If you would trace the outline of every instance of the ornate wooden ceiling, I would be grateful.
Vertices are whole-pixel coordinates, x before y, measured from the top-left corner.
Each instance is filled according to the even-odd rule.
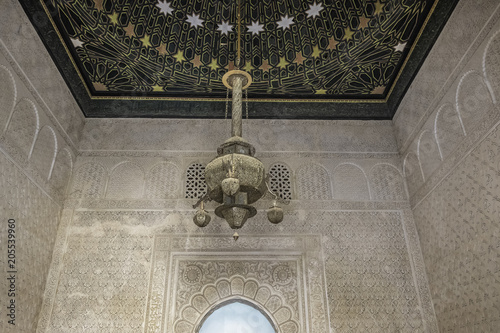
[[[41,0],[34,5],[28,0],[21,0],[25,9],[60,69],[86,116],[95,117],[224,117],[226,91],[221,78],[227,71],[236,67],[238,31],[238,21],[241,28],[241,68],[252,74],[253,82],[248,92],[251,117],[259,118],[390,119],[419,67],[457,1],[407,0],[241,0],[241,20],[237,18],[238,0]]]

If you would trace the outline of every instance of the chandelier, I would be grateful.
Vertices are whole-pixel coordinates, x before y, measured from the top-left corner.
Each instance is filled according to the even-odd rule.
[[[207,192],[192,208],[200,207],[193,218],[194,223],[200,227],[205,227],[212,219],[203,206],[208,201],[214,201],[220,204],[215,210],[216,215],[226,220],[232,229],[240,229],[248,219],[256,215],[257,211],[252,205],[269,192],[274,198],[272,206],[266,211],[269,222],[276,224],[283,220],[283,209],[277,206],[277,201],[288,204],[271,190],[268,183],[269,177],[262,162],[255,157],[255,148],[246,140],[242,136],[242,99],[243,91],[249,87],[252,82],[251,74],[239,69],[228,71],[222,78],[224,84],[232,93],[231,137],[221,144],[217,150],[217,156],[205,167],[205,179],[207,187]],[[241,8],[238,0],[238,13],[237,68],[240,62]],[[236,241],[239,237],[236,231],[233,236]]]

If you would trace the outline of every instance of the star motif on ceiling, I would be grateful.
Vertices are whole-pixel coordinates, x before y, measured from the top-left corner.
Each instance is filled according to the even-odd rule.
[[[250,61],[247,61],[245,64],[245,66],[243,68],[245,71],[249,73],[254,69]]]
[[[131,37],[135,35],[134,28],[136,27],[131,23],[129,22],[127,26],[123,28],[123,29],[127,35]]]
[[[166,15],[168,14],[172,14],[174,9],[169,5],[171,4],[165,1],[164,2],[160,1],[159,2],[157,5],[160,9],[160,12]]]
[[[228,23],[230,22],[226,22],[222,21],[222,22],[219,26],[218,30],[221,31],[221,34],[225,34],[227,35],[231,30],[232,32],[233,26]]]
[[[369,27],[369,23],[371,19],[366,17],[367,16],[363,16],[359,17],[359,19],[360,22],[358,26],[358,29],[361,29]]]
[[[178,52],[173,56],[177,61],[178,62],[182,62],[186,60],[183,54],[183,50],[178,50]]]
[[[201,19],[198,14],[194,14],[192,15],[187,15],[187,23],[188,21],[191,25],[192,26],[196,28],[197,27],[201,27],[203,24],[204,20]]]
[[[145,34],[143,38],[140,39],[140,40],[142,43],[144,47],[150,47],[151,45],[150,40],[150,36],[146,34]]]
[[[94,0],[95,8],[99,9],[97,10],[102,10],[103,8],[103,1],[105,0]]]
[[[78,39],[75,39],[71,38],[71,41],[72,43],[75,48],[80,47],[82,47],[84,43]]]
[[[380,14],[384,12],[383,7],[384,9],[385,4],[380,2],[380,0],[379,0],[374,4],[375,6],[374,15],[376,15]]]
[[[152,91],[155,92],[159,92],[164,91],[163,87],[157,84],[153,86],[152,87]]]
[[[286,68],[289,63],[286,61],[285,57],[281,57],[280,60],[280,62],[276,65],[279,67],[283,69],[287,69]]]
[[[215,59],[214,57],[211,62],[208,66],[209,67],[213,70],[215,71],[219,67],[217,61],[216,57]]]
[[[268,62],[267,60],[264,60],[263,59],[262,64],[259,68],[264,71],[268,71],[271,67]]]
[[[346,40],[351,39],[355,32],[356,31],[351,30],[350,27],[347,27],[345,30],[345,35],[344,37]]]
[[[327,90],[323,89],[319,89],[315,91],[315,94],[326,94],[327,92]]]
[[[315,1],[314,4],[309,7],[311,8],[306,11],[308,15],[308,16],[313,17],[320,16],[320,11],[324,9],[323,8],[321,4],[317,4]]]
[[[330,50],[335,50],[337,45],[338,45],[339,42],[334,39],[336,38],[332,37],[329,40],[329,44],[327,48]]]
[[[167,55],[168,53],[166,49],[166,44],[162,44],[164,43],[160,44],[160,46],[156,48],[158,51],[160,55]]]
[[[263,24],[259,24],[258,22],[251,22],[253,23],[249,26],[247,26],[249,32],[251,32],[253,34],[258,34],[264,30],[263,28]]]
[[[399,43],[395,46],[394,47],[395,51],[398,51],[403,52],[406,46],[406,43]]]
[[[295,63],[299,64],[303,64],[303,63],[307,58],[303,56],[302,52],[298,52],[300,53],[296,53]]]
[[[199,55],[195,55],[194,59],[192,61],[193,66],[196,67],[200,67],[202,64],[201,60]]]
[[[313,57],[319,57],[321,53],[321,50],[320,50],[318,45],[317,45],[313,47],[313,51],[311,55]]]
[[[118,18],[119,14],[117,12],[113,12],[113,13],[107,16],[110,18],[111,22],[111,23],[118,24]]]
[[[285,29],[289,28],[292,23],[294,23],[293,20],[293,18],[289,18],[288,15],[283,16],[279,22],[277,22],[278,28],[282,28]]]

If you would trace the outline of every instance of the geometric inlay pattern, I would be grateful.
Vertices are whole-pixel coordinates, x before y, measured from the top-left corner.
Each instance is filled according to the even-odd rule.
[[[297,172],[297,182],[298,198],[305,200],[328,200],[332,198],[330,182],[330,178],[326,169],[320,165],[316,164],[308,164],[310,165],[305,165],[299,168]]]
[[[186,179],[185,198],[193,198],[197,199],[203,196],[207,191],[207,186],[205,180],[205,166],[199,163],[192,163],[186,171]]]
[[[251,94],[268,95],[320,96],[371,95],[383,96],[386,89],[393,81],[412,41],[435,1],[360,1],[355,5],[344,2],[321,2],[305,1],[297,2],[264,0],[242,2],[243,68],[253,76],[254,83],[250,89]],[[92,92],[142,92],[167,95],[216,93],[222,97],[226,90],[221,81],[222,75],[236,65],[237,1],[166,1],[131,2],[107,1],[82,2],[76,1],[51,1],[56,11],[55,22],[64,35],[82,74]]]
[[[167,162],[165,163],[160,163],[154,166],[148,173],[146,181],[146,194],[147,198],[156,199],[163,199],[176,198],[178,195],[180,173],[178,167],[172,163]]]
[[[270,189],[274,192],[278,194],[282,199],[288,200],[292,200],[291,187],[291,173],[288,167],[283,164],[278,163],[271,166],[269,170],[270,179],[269,180]]]
[[[109,98],[152,100],[157,105],[166,100],[172,101],[219,100],[225,97],[226,89],[222,82],[223,75],[230,70],[238,67],[251,74],[253,82],[249,89],[249,98],[260,103],[281,100],[294,101],[293,112],[304,112],[299,104],[329,101],[345,105],[353,112],[360,112],[349,106],[353,100],[377,111],[363,110],[367,117],[389,118],[396,110],[388,98],[395,94],[393,101],[398,103],[425,55],[457,1],[417,0],[412,1],[394,0],[324,1],[312,0],[293,1],[283,0],[241,1],[241,11],[236,0],[218,0],[66,1],[50,0],[33,3],[23,0],[24,9],[31,17],[42,38],[51,35],[61,37],[47,41],[49,49],[56,54],[57,62],[65,62],[64,71],[83,108],[86,115],[142,116],[148,111],[145,107],[140,109],[130,106],[122,109]],[[190,104],[181,111],[165,108],[157,113],[168,115],[187,113],[214,117],[207,111]],[[41,27],[39,15],[44,12],[50,13],[51,23]],[[320,105],[322,116],[331,117],[326,107]],[[241,41],[241,57],[237,59],[237,40]],[[425,29],[426,39],[419,37]],[[256,111],[258,118],[267,116]],[[416,45],[419,52],[413,52]]]
[[[500,232],[499,218],[500,214],[500,200],[498,196],[500,192],[500,126],[497,126],[482,142],[469,153],[465,157],[418,205],[414,210],[415,218],[429,280],[429,284],[438,321],[441,332],[494,332],[498,330],[498,311],[500,303],[500,279],[498,278],[499,266],[498,236]]]

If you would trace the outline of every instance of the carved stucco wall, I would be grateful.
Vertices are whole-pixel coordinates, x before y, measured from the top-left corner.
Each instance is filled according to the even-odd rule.
[[[59,222],[59,217],[77,150],[76,144],[83,126],[83,119],[78,110],[64,109],[75,102],[69,94],[61,94],[61,89],[47,90],[47,84],[65,86],[63,81],[40,41],[35,38],[36,34],[18,3],[2,3],[0,13],[0,213],[1,217],[0,238],[1,268],[0,291],[0,332],[35,332],[41,308]],[[7,323],[6,308],[11,298],[7,293],[9,287],[6,272],[9,268],[7,260],[7,219],[15,219],[16,251],[15,255],[16,285],[15,291],[16,311],[15,326]]]
[[[498,253],[498,241],[500,234],[500,106],[500,6],[497,1],[461,1],[410,89],[395,118],[397,138],[404,160],[404,168],[413,212],[420,239],[438,324],[441,332],[500,332],[500,289]],[[427,69],[434,69],[431,75]]]
[[[401,161],[396,149],[391,122],[335,121],[326,122],[310,121],[308,131],[304,133],[302,121],[248,121],[243,135],[256,143],[259,157],[268,169],[276,164],[287,176],[287,181],[275,186],[288,188],[292,199],[286,210],[284,222],[275,226],[266,221],[265,210],[271,202],[264,200],[257,204],[258,215],[247,222],[237,243],[231,237],[233,232],[222,219],[214,217],[209,226],[201,230],[194,225],[192,204],[200,169],[214,157],[216,148],[224,139],[229,124],[221,120],[89,120],[84,129],[80,155],[77,159],[63,214],[46,294],[38,328],[38,332],[192,332],[214,306],[229,299],[244,299],[261,307],[270,317],[280,332],[438,332],[428,289],[416,231],[409,208]],[[296,142],[294,131],[309,138],[305,141]],[[357,177],[342,180],[353,171]],[[207,208],[212,212],[215,206],[212,202]],[[297,143],[301,151],[293,151]],[[342,132],[342,140],[335,139]]]

